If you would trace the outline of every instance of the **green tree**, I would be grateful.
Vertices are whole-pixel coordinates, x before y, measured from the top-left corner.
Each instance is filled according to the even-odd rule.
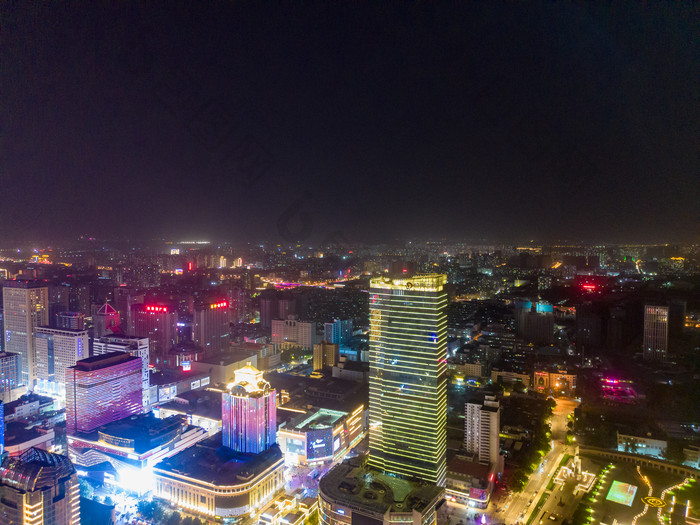
[[[683,444],[675,439],[669,439],[667,448],[662,452],[662,456],[668,461],[681,464],[685,460],[685,456],[683,450]]]
[[[94,488],[85,479],[79,478],[80,493],[81,497],[88,499],[93,499],[94,495]]]
[[[112,498],[110,496],[106,496],[104,500],[104,504],[110,506],[114,505]]]
[[[154,507],[152,503],[144,500],[140,500],[137,505],[137,510],[144,518],[148,519],[152,519],[154,514]]]
[[[168,517],[166,521],[166,525],[180,525],[182,520],[181,514],[179,512],[175,511],[168,516]]]

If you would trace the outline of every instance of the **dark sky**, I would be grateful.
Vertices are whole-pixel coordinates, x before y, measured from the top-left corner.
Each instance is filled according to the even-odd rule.
[[[421,236],[503,240],[674,241],[697,239],[700,168],[698,153],[698,3],[689,3],[466,3],[320,3],[313,8],[286,3],[283,7],[240,2],[199,8],[166,3],[159,9],[138,4],[106,6],[35,3],[2,3],[2,33],[0,239],[66,238],[85,233],[102,237],[145,238],[162,236],[317,242],[331,235],[370,241]]]

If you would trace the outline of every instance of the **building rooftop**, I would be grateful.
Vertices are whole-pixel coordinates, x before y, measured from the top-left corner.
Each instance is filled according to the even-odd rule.
[[[187,422],[186,415],[176,415],[163,419],[158,419],[150,412],[145,414],[135,415],[104,425],[89,433],[77,433],[75,437],[95,442],[100,441],[113,445],[131,449],[138,454],[143,454],[156,447],[171,440],[191,427]]]
[[[221,393],[205,390],[192,390],[177,395],[177,399],[160,405],[161,408],[195,415],[206,418],[220,421],[222,418],[222,406]]]
[[[213,436],[157,464],[154,468],[165,473],[170,473],[188,477],[195,480],[220,486],[226,486],[237,485],[248,481],[256,475],[283,460],[283,455],[277,443],[261,454],[242,454],[222,445],[222,433],[220,432]]]
[[[471,460],[468,458],[460,456],[455,456],[447,463],[447,470],[448,476],[452,473],[464,476],[468,476],[482,480],[486,480],[489,475],[490,469],[489,465],[485,465]]]
[[[44,436],[48,433],[40,427],[35,426],[29,427],[24,423],[12,421],[6,424],[5,435],[5,447],[12,447]]]
[[[13,401],[4,404],[4,412],[6,415],[13,414],[19,406],[34,402],[39,402],[40,406],[45,406],[52,405],[54,401],[52,397],[44,396],[30,392]]]
[[[352,507],[359,507],[372,512],[378,516],[382,516],[388,511],[409,513],[415,510],[422,513],[432,506],[443,497],[444,489],[435,485],[416,481],[409,481],[383,474],[370,469],[366,464],[367,456],[360,456],[341,463],[328,472],[320,481],[319,490],[340,503]]]
[[[300,415],[289,422],[286,426],[286,428],[303,432],[325,428],[331,428],[340,420],[348,414],[344,412],[336,411],[321,408],[314,411],[310,414],[309,413]]]
[[[84,371],[91,371],[100,369],[135,360],[140,360],[140,358],[123,352],[110,352],[104,354],[90,357],[77,361],[74,367],[69,367]]]
[[[68,457],[52,453],[36,448],[31,448],[18,457],[8,457],[4,459],[0,467],[0,483],[24,491],[29,492],[54,486],[59,480],[70,476],[76,472]]]
[[[233,350],[229,350],[216,354],[205,356],[197,362],[221,366],[228,366],[240,362],[250,360],[251,356],[257,355],[258,351],[252,349],[250,350],[237,349]]]

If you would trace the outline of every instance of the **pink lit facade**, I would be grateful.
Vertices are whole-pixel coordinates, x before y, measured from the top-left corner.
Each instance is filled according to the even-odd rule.
[[[249,365],[235,372],[235,382],[229,386],[229,391],[222,394],[222,444],[237,452],[256,454],[263,452],[276,443],[276,391],[270,388],[270,384],[262,379],[262,372]]]
[[[133,415],[143,413],[142,392],[142,358],[119,352],[114,352],[78,361],[75,366],[66,369],[66,427],[69,434],[80,432],[90,432],[105,424]]]

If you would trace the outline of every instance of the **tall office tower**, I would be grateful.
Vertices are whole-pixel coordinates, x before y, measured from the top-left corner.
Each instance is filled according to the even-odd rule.
[[[143,394],[143,407],[149,406],[149,390],[150,386],[149,365],[149,338],[124,335],[110,335],[104,336],[97,341],[93,341],[93,355],[97,356],[115,352],[123,352],[141,359],[141,378]]]
[[[339,358],[339,345],[336,343],[331,343],[324,341],[313,346],[313,369],[316,370],[330,369],[338,364]]]
[[[666,359],[668,347],[668,324],[669,308],[665,306],[646,305],[644,314],[643,353],[643,358],[647,360],[662,361]]]
[[[685,328],[686,306],[686,301],[680,300],[673,300],[669,302],[668,325],[669,336],[674,337],[681,336]]]
[[[602,320],[603,312],[591,302],[587,301],[576,306],[576,343],[579,350],[583,349],[586,351],[599,348],[602,344]]]
[[[66,427],[69,434],[80,432],[90,432],[102,425],[133,415],[142,413],[142,367],[140,358],[120,352],[114,352],[84,359],[78,362],[66,371]]]
[[[0,352],[4,351],[4,316],[2,308],[0,308]]]
[[[348,345],[352,337],[353,327],[352,319],[343,320],[335,319],[333,320],[335,321],[324,324],[324,340],[330,343],[333,343],[341,345]]]
[[[62,311],[55,314],[51,327],[54,328],[76,330],[85,330],[85,316],[83,313]]]
[[[102,336],[120,332],[120,316],[116,309],[107,303],[99,308],[97,312],[93,317],[94,330],[93,335],[93,339],[98,339]]]
[[[532,303],[529,311],[519,311],[518,333],[526,342],[541,345],[548,345],[552,343],[554,338],[554,323],[553,306],[545,302],[541,301],[536,303]]]
[[[248,320],[248,298],[245,292],[242,288],[234,287],[227,290],[227,297],[229,304],[231,322],[236,323],[244,322]]]
[[[235,378],[233,383],[228,386],[228,392],[222,393],[222,444],[237,452],[258,454],[263,452],[276,443],[276,392],[263,377],[263,373],[249,364],[234,372]]]
[[[4,452],[4,432],[5,434],[4,427],[5,429],[4,422],[4,401],[0,401],[0,458]]]
[[[61,312],[65,312],[70,310],[70,303],[69,299],[70,293],[70,287],[68,283],[60,283],[56,284],[50,284],[48,287],[49,315],[49,326],[56,327],[57,315]]]
[[[477,454],[479,463],[490,465],[498,465],[499,461],[500,404],[495,397],[486,395],[483,402],[466,402],[465,407],[465,449],[471,453]]]
[[[36,374],[36,362],[35,331],[38,326],[45,326],[49,325],[48,306],[48,288],[44,282],[16,280],[4,282],[3,289],[4,337],[4,351],[21,354],[21,378],[22,384],[32,387]]]
[[[6,403],[15,399],[16,389],[20,388],[21,380],[20,374],[21,368],[21,357],[18,353],[0,352],[0,398]]]
[[[7,524],[44,525],[80,525],[80,488],[76,471],[68,457],[52,453],[36,448],[30,448],[17,457],[6,457],[0,466],[0,523]]]
[[[296,299],[285,297],[281,298],[277,301],[278,310],[277,317],[279,319],[286,319],[290,316],[294,316],[297,315],[296,306]]]
[[[260,296],[260,324],[263,329],[270,329],[271,327],[272,320],[276,318],[278,313],[277,295],[274,290],[264,290]]]
[[[228,301],[224,300],[206,301],[195,306],[193,317],[193,339],[196,345],[200,346],[207,353],[215,352],[217,353],[228,348],[230,339],[230,313]]]
[[[65,377],[66,369],[75,365],[77,361],[89,357],[89,340],[87,330],[73,330],[42,327],[36,328],[37,374],[36,387],[40,392],[65,399]]]
[[[415,478],[444,487],[446,472],[446,375],[447,323],[446,318],[447,296],[445,291],[446,275],[429,274],[406,278],[375,278],[370,282],[370,465],[381,471],[407,478]]]
[[[144,303],[145,296],[142,294],[138,294],[136,289],[131,287],[120,286],[114,288],[113,296],[114,298],[114,306],[119,313],[120,317],[120,325],[125,331],[132,325],[131,314],[131,309],[133,305]]]
[[[177,343],[177,327],[178,315],[176,310],[168,306],[149,304],[138,304],[132,306],[131,312],[132,322],[130,334],[140,337],[148,337],[150,346],[150,363],[156,365],[167,364],[168,352]]]

